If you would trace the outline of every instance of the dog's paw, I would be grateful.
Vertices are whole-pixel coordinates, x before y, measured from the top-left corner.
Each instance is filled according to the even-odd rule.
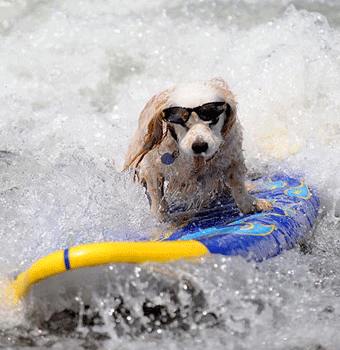
[[[258,199],[252,196],[248,196],[247,200],[240,202],[242,203],[238,203],[239,210],[244,214],[250,214],[263,211],[268,211],[272,209],[273,208],[271,202],[268,201],[264,199]]]
[[[263,199],[256,199],[255,205],[256,211],[269,211],[273,209],[273,206],[271,202],[267,200]]]
[[[249,182],[248,181],[245,185],[247,192],[250,192],[256,189],[256,185],[253,183]]]
[[[237,205],[242,214],[250,214],[256,212],[256,203],[257,199],[251,196],[250,196],[246,198],[248,199],[241,202],[238,202]]]

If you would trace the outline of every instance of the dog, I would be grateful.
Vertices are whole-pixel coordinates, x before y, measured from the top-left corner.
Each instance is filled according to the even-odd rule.
[[[139,182],[145,187],[151,206],[151,211],[162,221],[171,220],[171,212],[175,212],[174,208],[182,207],[182,212],[186,219],[202,208],[208,207],[216,198],[224,196],[232,196],[241,212],[245,214],[258,211],[268,210],[272,208],[271,203],[265,200],[256,198],[249,194],[245,185],[246,168],[242,148],[242,131],[237,115],[236,101],[226,82],[218,77],[207,81],[195,82],[172,87],[152,97],[141,112],[138,127],[129,146],[125,159],[124,170],[132,169]]]

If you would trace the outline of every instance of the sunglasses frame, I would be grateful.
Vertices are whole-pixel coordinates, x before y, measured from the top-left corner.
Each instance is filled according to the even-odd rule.
[[[224,112],[228,112],[231,109],[229,104],[225,102],[210,102],[193,108],[181,107],[180,106],[172,107],[167,108],[162,111],[163,115],[163,119],[168,122],[185,126],[190,117],[193,112],[195,112],[201,120],[208,122],[212,122],[213,125],[217,122],[217,118]],[[212,117],[203,113],[211,111],[216,112]],[[214,106],[214,109],[210,108]],[[231,113],[227,113],[227,117],[228,115]]]

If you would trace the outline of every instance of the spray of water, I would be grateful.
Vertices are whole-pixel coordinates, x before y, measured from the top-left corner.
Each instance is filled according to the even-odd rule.
[[[340,326],[340,239],[340,180],[338,175],[340,170],[340,33],[339,4],[335,1],[294,1],[295,7],[284,0],[245,1],[111,1],[4,1],[0,1],[0,248],[0,277],[1,283],[26,267],[36,259],[56,249],[90,241],[130,239],[135,234],[146,238],[157,224],[150,215],[144,192],[126,175],[119,173],[128,141],[136,125],[138,114],[149,97],[160,90],[178,82],[222,76],[237,96],[240,119],[244,129],[244,145],[248,168],[269,172],[278,169],[303,173],[307,181],[319,189],[322,211],[313,237],[303,246],[256,266],[237,258],[229,259],[215,257],[194,263],[178,263],[165,266],[115,266],[49,280],[32,293],[25,305],[27,316],[23,319],[23,310],[9,312],[2,304],[0,314],[0,342],[7,346],[42,346],[55,343],[70,347],[114,348],[120,346],[137,349],[162,347],[166,348],[269,349],[336,349],[340,341],[337,331]]]

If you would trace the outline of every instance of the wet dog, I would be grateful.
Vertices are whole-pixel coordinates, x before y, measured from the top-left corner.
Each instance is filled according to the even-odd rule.
[[[187,214],[208,206],[215,199],[224,195],[232,195],[242,214],[271,209],[271,204],[265,200],[257,199],[249,194],[245,186],[246,169],[242,149],[242,136],[241,129],[237,116],[236,102],[234,96],[223,79],[213,79],[208,81],[185,84],[168,89],[151,98],[141,113],[137,130],[130,144],[125,160],[125,169],[134,169],[136,177],[145,186],[151,205],[151,211],[161,219],[167,219],[172,208],[182,206]]]

